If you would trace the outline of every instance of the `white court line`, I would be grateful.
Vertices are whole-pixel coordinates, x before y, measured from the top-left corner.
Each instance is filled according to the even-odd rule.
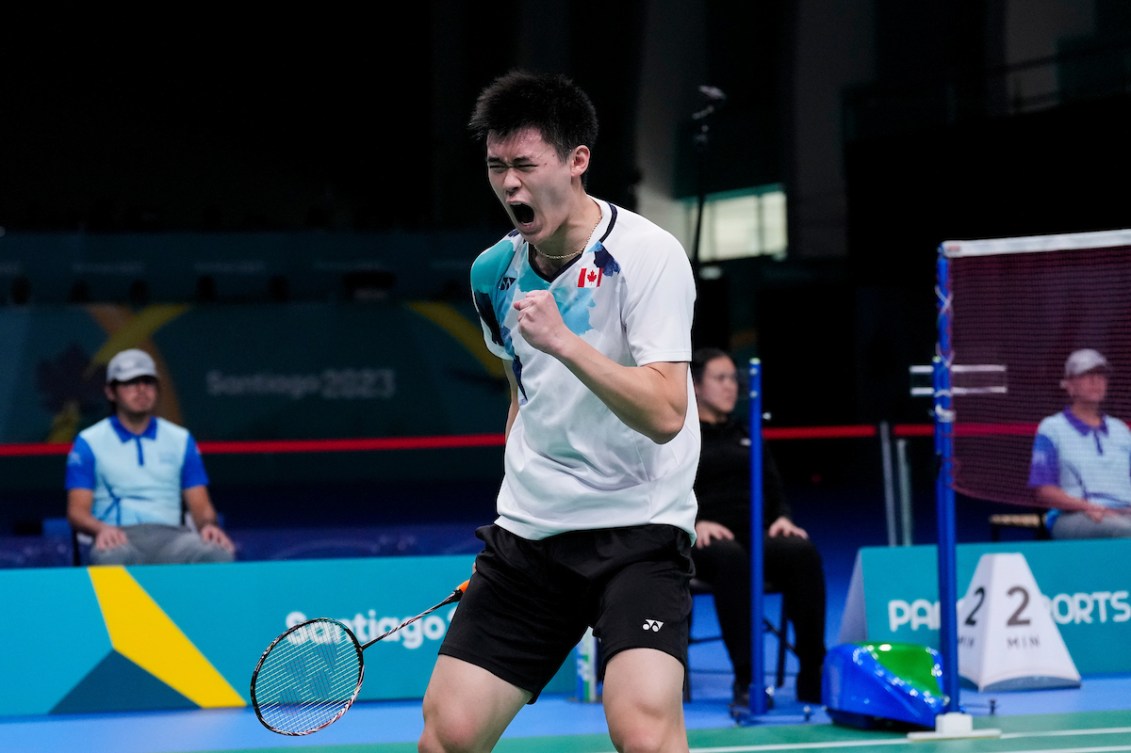
[[[1082,747],[1054,748],[1047,748],[1024,750],[1009,751],[1004,753],[1119,753],[1131,751],[1131,745],[1122,745],[1118,746]]]
[[[805,743],[798,743],[762,745],[729,746],[717,747],[691,748],[691,753],[746,753],[754,751],[796,750],[838,748],[874,747],[885,745],[899,745],[916,744],[909,740],[900,738],[888,740],[873,740],[849,742]]]
[[[702,748],[691,748],[691,753],[751,753],[760,751],[823,749],[869,747],[903,744],[908,745],[923,745],[925,741],[901,740],[877,740],[846,743],[817,743],[733,746]],[[1057,748],[1024,749],[1000,751],[994,753],[1125,753],[1131,750],[1131,745]]]
[[[841,749],[897,745],[922,745],[925,741],[917,741],[904,738],[896,738],[888,740],[881,740],[799,743],[692,748],[690,753],[754,753],[760,751]],[[995,739],[1016,739],[1098,735],[1126,734],[1131,733],[1131,727],[1117,727],[1076,730],[1061,730],[1006,733]],[[1085,748],[1081,747],[1001,751],[997,753],[1118,753],[1131,751],[1131,744]]]
[[[1112,734],[1124,734],[1131,733],[1131,727],[1118,727],[1114,728],[1091,728],[1083,730],[1059,730],[1031,732],[1003,733],[999,738],[1044,737]]]

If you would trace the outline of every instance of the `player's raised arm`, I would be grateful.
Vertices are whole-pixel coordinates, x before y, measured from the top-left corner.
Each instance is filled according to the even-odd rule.
[[[687,363],[659,362],[636,366],[625,366],[608,358],[568,329],[562,319],[552,294],[547,291],[533,291],[513,303],[518,315],[519,331],[530,345],[558,359],[572,372],[627,425],[661,445],[674,438],[683,427],[687,409]]]

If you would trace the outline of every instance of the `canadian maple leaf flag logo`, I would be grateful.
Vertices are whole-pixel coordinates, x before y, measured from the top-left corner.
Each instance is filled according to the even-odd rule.
[[[579,288],[595,288],[600,286],[603,275],[601,268],[592,268],[582,267],[579,272],[578,285]]]

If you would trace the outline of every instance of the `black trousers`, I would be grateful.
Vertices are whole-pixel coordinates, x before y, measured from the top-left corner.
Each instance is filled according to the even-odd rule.
[[[798,686],[816,684],[819,692],[820,674],[825,655],[826,588],[822,561],[818,550],[810,540],[791,536],[768,537],[764,538],[764,577],[781,592],[786,616],[793,626],[795,646],[799,661]],[[752,668],[750,612],[750,566],[748,549],[737,540],[715,540],[705,547],[694,547],[692,553],[697,578],[711,585],[721,632],[735,675],[735,683],[744,687],[752,683]]]

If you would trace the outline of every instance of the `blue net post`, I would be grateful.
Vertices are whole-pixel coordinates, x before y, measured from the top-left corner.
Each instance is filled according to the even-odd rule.
[[[763,630],[764,613],[763,602],[764,571],[763,554],[763,468],[762,399],[760,359],[750,358],[748,371],[749,385],[750,483],[750,511],[751,625],[752,668],[753,686],[750,693],[750,712],[755,715],[767,713],[767,695],[765,687],[765,664]]]
[[[933,375],[935,446],[937,460],[936,499],[938,535],[937,541],[939,616],[939,649],[942,660],[941,688],[946,698],[946,712],[959,711],[959,687],[957,623],[955,495],[953,489],[953,433],[954,417],[950,368],[953,358],[950,338],[951,294],[947,259],[940,248],[937,267],[938,331],[937,353],[933,361]]]

